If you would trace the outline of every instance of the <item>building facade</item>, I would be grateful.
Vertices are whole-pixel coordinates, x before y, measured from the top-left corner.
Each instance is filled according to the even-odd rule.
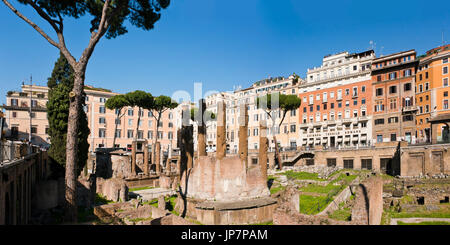
[[[107,99],[118,94],[108,90],[95,88],[90,86],[85,86],[86,99],[84,109],[86,113],[90,130],[90,134],[88,140],[92,153],[96,148],[109,147],[115,147],[130,148],[133,139],[136,133],[136,129],[138,118],[138,108],[128,107],[123,109],[124,115],[117,120],[117,115],[118,111],[107,109],[105,105]],[[5,111],[5,115],[7,127],[6,137],[18,140],[27,140],[31,129],[33,143],[39,145],[46,145],[50,143],[50,139],[48,133],[49,124],[48,123],[46,105],[48,101],[48,87],[32,85],[22,85],[22,91],[18,92],[10,91],[7,95],[7,104],[2,106]],[[156,120],[152,115],[152,111],[142,109],[139,128],[137,132],[137,139],[147,139],[151,146],[157,136],[163,150],[166,150],[169,146],[176,147],[177,139],[177,131],[181,126],[181,106],[172,110],[168,110],[163,113],[158,131],[156,129]],[[30,118],[29,105],[32,104],[31,123],[30,128]],[[114,146],[114,135],[116,137]]]
[[[410,50],[381,57],[373,60],[372,67],[373,106],[374,110],[373,115],[373,140],[376,142],[406,141],[409,143],[416,143],[416,131],[415,124],[417,107],[415,105],[415,75],[418,62],[416,59],[416,51]]]
[[[450,91],[449,80],[449,71],[450,45],[445,45],[427,51],[426,53],[420,60],[416,76],[416,104],[418,108],[416,122],[417,130],[417,137],[419,142],[431,143],[431,127],[429,120],[433,117],[450,112],[449,107],[449,95]],[[445,124],[440,124],[437,133],[437,140],[441,142],[445,129]]]
[[[363,146],[371,144],[372,133],[371,129],[372,123],[371,119],[372,111],[371,69],[372,61],[375,57],[374,51],[370,50],[365,52],[350,54],[346,52],[324,57],[321,66],[308,69],[306,82],[298,86],[298,94],[302,99],[299,116],[300,123],[299,130],[300,145],[311,147],[318,145],[326,147],[348,147]]]

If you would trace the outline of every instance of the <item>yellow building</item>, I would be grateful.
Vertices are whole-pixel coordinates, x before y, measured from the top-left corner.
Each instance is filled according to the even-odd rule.
[[[450,45],[445,45],[430,50],[421,58],[416,76],[416,103],[418,110],[416,119],[417,137],[419,142],[431,142],[431,127],[429,121],[432,118],[446,113],[450,113],[449,104],[449,94],[450,90],[449,81],[449,69]],[[437,132],[433,132],[433,134],[437,134],[437,142],[444,141],[443,136],[449,130],[445,124],[440,124],[437,128]]]

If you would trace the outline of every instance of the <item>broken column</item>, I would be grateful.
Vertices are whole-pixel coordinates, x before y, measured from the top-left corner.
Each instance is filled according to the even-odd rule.
[[[197,121],[198,125],[198,144],[197,146],[198,156],[205,156],[207,155],[206,150],[206,127],[204,117],[204,113],[206,109],[206,104],[204,99],[200,99],[199,102],[199,109],[195,119]]]
[[[170,143],[168,146],[168,157],[167,157],[165,170],[167,175],[169,175],[171,171],[171,165],[172,151],[172,147]]]
[[[224,101],[219,101],[217,104],[217,114],[218,112],[217,119],[217,134],[216,153],[216,158],[219,160],[223,159],[226,155],[226,106]]]
[[[161,149],[160,142],[156,142],[155,147],[155,161],[156,169],[155,167],[156,174],[160,174],[160,157]]]
[[[267,179],[267,164],[268,156],[267,158],[268,147],[267,130],[267,126],[265,121],[261,121],[260,124],[260,128],[259,147],[259,158],[258,162],[260,166],[262,174],[264,179]]]
[[[143,145],[142,148],[143,146],[144,162],[144,174],[147,175],[149,174],[149,159],[148,148],[148,144],[146,140],[144,143],[143,141]]]
[[[131,163],[131,171],[133,176],[137,175],[136,174],[136,154],[137,142],[135,141],[132,142],[132,146]]]
[[[239,155],[241,160],[244,164],[245,165],[245,169],[247,169],[248,165],[248,107],[246,103],[240,105],[240,115],[238,120],[239,126]]]
[[[182,177],[185,171],[193,167],[193,128],[190,124],[190,112],[189,108],[186,104],[184,107],[183,105],[182,118],[181,138],[180,153],[180,163],[179,168],[180,174],[180,178]]]

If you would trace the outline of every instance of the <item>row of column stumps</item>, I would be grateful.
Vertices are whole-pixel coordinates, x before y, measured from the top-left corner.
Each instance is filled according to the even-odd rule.
[[[143,153],[144,173],[147,177],[149,174],[149,161],[148,142],[143,140],[142,145]],[[137,142],[138,144],[137,140],[132,142],[131,163],[131,171],[134,176],[138,175],[137,174],[136,167]],[[156,142],[155,147],[154,145],[155,153],[155,159],[153,159],[155,163],[156,169],[156,174],[160,174],[160,162],[162,154],[161,153],[161,147],[160,142]]]

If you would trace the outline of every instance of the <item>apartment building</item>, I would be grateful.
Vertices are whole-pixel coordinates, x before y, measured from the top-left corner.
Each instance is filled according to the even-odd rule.
[[[373,140],[377,142],[386,142],[403,140],[412,143],[416,143],[416,131],[415,124],[417,107],[414,106],[415,98],[415,75],[418,62],[416,59],[416,51],[410,50],[384,56],[373,60],[372,65],[373,107],[374,105],[373,119],[374,123],[373,128]]]
[[[118,94],[106,89],[101,89],[88,86],[85,87],[86,99],[84,109],[86,113],[90,130],[88,141],[90,145],[90,151],[95,151],[96,148],[107,147],[131,147],[131,142],[135,135],[138,118],[138,108],[129,107],[122,110],[124,115],[117,120],[117,110],[110,110],[105,107],[106,100],[111,97]],[[7,95],[7,105],[2,106],[5,111],[6,122],[8,130],[5,135],[14,139],[27,139],[31,128],[32,138],[32,143],[40,145],[45,145],[50,143],[50,139],[48,135],[48,128],[47,111],[46,106],[48,99],[48,87],[32,85],[22,85],[22,92],[9,91]],[[163,113],[158,131],[156,129],[156,121],[149,110],[141,110],[141,117],[137,134],[137,139],[147,139],[151,146],[156,136],[161,144],[163,149],[167,149],[169,146],[176,147],[177,139],[177,131],[181,126],[181,108],[180,106],[172,110],[168,110]],[[30,128],[30,120],[29,105],[32,104],[31,123]],[[114,146],[114,135],[116,137]]]
[[[420,59],[416,76],[416,97],[415,99],[418,109],[416,121],[417,133],[418,142],[431,142],[431,126],[429,122],[431,118],[445,113],[449,113],[449,94],[450,90],[449,81],[449,71],[450,45],[445,45],[430,50],[423,56]],[[445,124],[440,124],[437,131],[437,140],[441,141],[446,127]]]
[[[371,67],[375,55],[373,49],[359,53],[352,53],[344,52],[323,57],[322,66],[308,69],[306,82],[298,85],[298,95],[302,98],[302,102],[298,116],[300,121],[299,134],[300,145],[312,147],[317,145],[321,145],[325,147],[348,147],[363,146],[371,144],[372,133],[371,129],[372,123],[371,116],[372,112]]]
[[[288,78],[281,77],[264,79],[253,83],[251,87],[243,89],[239,89],[233,92],[223,92],[210,95],[205,98],[207,106],[207,110],[217,113],[217,101],[224,101],[227,106],[226,112],[227,148],[230,153],[237,153],[239,142],[238,132],[239,128],[238,119],[240,111],[239,105],[245,103],[248,107],[248,114],[249,118],[248,125],[248,143],[249,149],[259,149],[260,120],[266,120],[268,127],[269,147],[273,148],[276,144],[273,140],[273,135],[276,135],[279,146],[285,148],[296,147],[298,142],[297,128],[298,124],[297,110],[287,114],[281,126],[278,126],[282,116],[280,111],[273,111],[271,115],[275,123],[273,128],[273,122],[266,112],[257,107],[257,98],[265,95],[268,93],[297,94],[298,90],[298,85],[302,80],[299,78],[295,80],[293,75]],[[207,146],[209,151],[214,151],[216,142],[216,121],[207,123]]]

